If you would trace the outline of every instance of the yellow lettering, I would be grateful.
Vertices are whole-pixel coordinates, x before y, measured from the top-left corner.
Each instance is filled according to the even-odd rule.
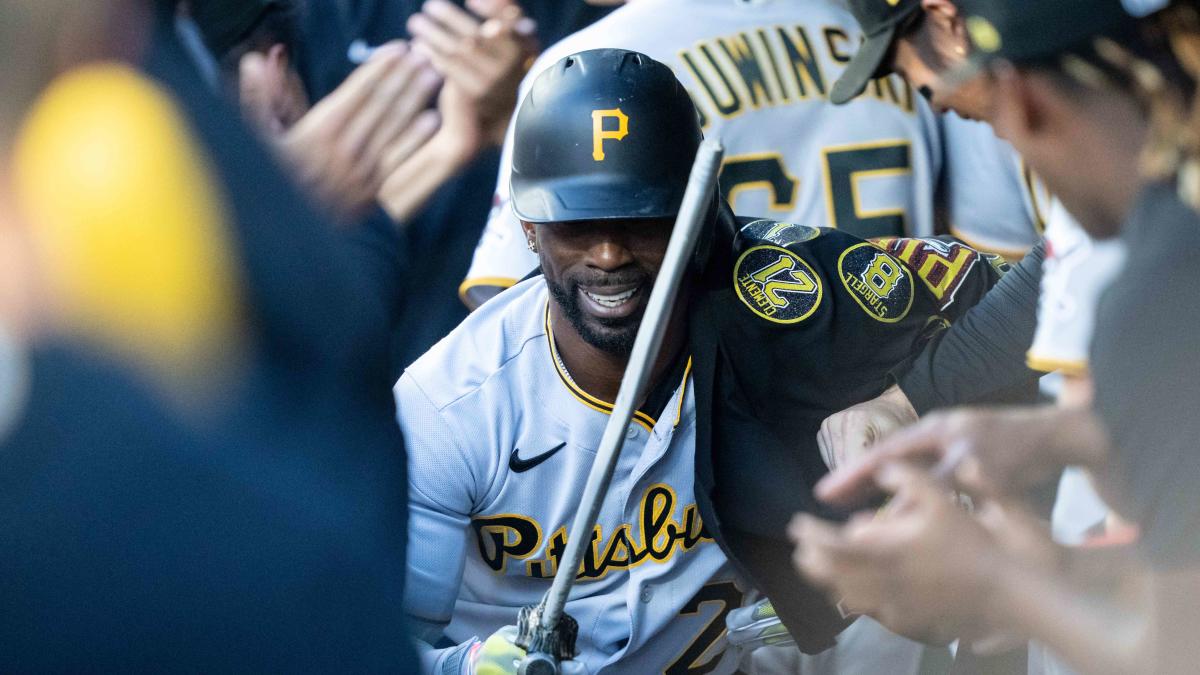
[[[627,135],[629,118],[618,108],[613,109],[593,110],[591,114],[593,122],[593,160],[598,161],[605,161],[605,154],[603,144],[605,140],[611,140],[620,141]],[[618,123],[616,130],[605,130],[604,125],[604,120],[609,118],[616,119]]]
[[[933,253],[927,255],[918,272],[919,276],[923,279],[937,298],[941,300],[947,291],[958,279],[964,267],[973,260],[974,251],[964,248],[958,248],[950,259]],[[934,274],[941,268],[941,274]]]

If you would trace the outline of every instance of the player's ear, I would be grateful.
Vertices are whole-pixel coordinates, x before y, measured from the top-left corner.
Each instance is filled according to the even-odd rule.
[[[537,245],[536,228],[536,224],[522,220],[521,223],[522,231],[525,237],[527,245],[531,250],[535,250]]]
[[[965,33],[963,23],[960,19],[957,7],[949,0],[922,0],[922,10],[926,15],[926,20],[936,24],[943,33],[958,36]]]
[[[270,135],[282,133],[287,126],[281,113],[289,93],[288,89],[290,62],[286,47],[281,44],[274,44],[264,52],[250,51],[243,55],[238,64],[238,80],[239,96],[244,112]]]

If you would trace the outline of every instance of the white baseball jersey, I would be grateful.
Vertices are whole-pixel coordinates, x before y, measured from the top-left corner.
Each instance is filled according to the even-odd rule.
[[[726,149],[721,183],[736,213],[810,225],[840,227],[862,236],[932,234],[934,187],[940,171],[941,149],[936,117],[924,100],[897,76],[872,83],[862,97],[842,107],[828,103],[827,93],[858,45],[861,33],[854,18],[836,0],[637,0],[559,42],[540,56],[521,86],[522,98],[541,71],[568,54],[595,48],[621,48],[639,51],[669,66],[691,94],[702,117],[706,138],[719,138]],[[508,286],[537,266],[509,204],[512,133],[511,126],[502,157],[493,209],[460,294],[475,285]]]
[[[399,420],[405,435],[410,467],[409,560],[405,606],[428,644],[443,636],[458,644],[516,622],[519,608],[537,603],[549,587],[612,406],[577,388],[557,358],[548,311],[549,295],[543,278],[534,277],[490,301],[408,369],[395,387]],[[579,622],[579,657],[592,673],[729,672],[706,669],[724,648],[725,613],[743,604],[744,585],[737,581],[727,559],[701,523],[694,498],[695,413],[689,367],[658,420],[640,411],[631,424],[592,541],[565,610]],[[424,653],[423,672],[439,672],[447,650]]]
[[[990,125],[964,119],[953,113],[946,113],[941,119],[945,157],[941,199],[946,209],[950,233],[978,250],[997,254],[1009,259],[1019,259],[1041,240],[1051,201],[1049,193],[1011,146],[996,136]]]
[[[1069,375],[1081,375],[1086,373],[1097,305],[1103,292],[1119,273],[1124,263],[1125,249],[1119,240],[1095,241],[1083,230],[1057,199],[1051,203],[1045,238],[1047,242],[1034,342],[1027,355],[1028,365],[1033,369],[1045,371],[1059,371]]]

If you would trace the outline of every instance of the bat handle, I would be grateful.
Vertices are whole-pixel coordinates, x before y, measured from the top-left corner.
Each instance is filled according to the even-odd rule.
[[[542,625],[544,604],[524,606],[518,614],[516,646],[526,650],[527,654],[521,661],[518,668],[518,675],[558,675],[560,671],[559,662],[573,658],[576,654],[576,640],[578,633],[578,625],[575,619],[564,612],[554,626]]]

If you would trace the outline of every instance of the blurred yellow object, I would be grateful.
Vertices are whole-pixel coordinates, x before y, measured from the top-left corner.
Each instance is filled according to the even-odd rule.
[[[204,155],[171,97],[151,81],[123,65],[103,64],[82,67],[58,77],[32,108],[16,141],[14,179],[19,203],[29,223],[64,326],[103,343],[119,353],[179,375],[203,375],[223,353],[237,332],[237,279],[222,200]]]

